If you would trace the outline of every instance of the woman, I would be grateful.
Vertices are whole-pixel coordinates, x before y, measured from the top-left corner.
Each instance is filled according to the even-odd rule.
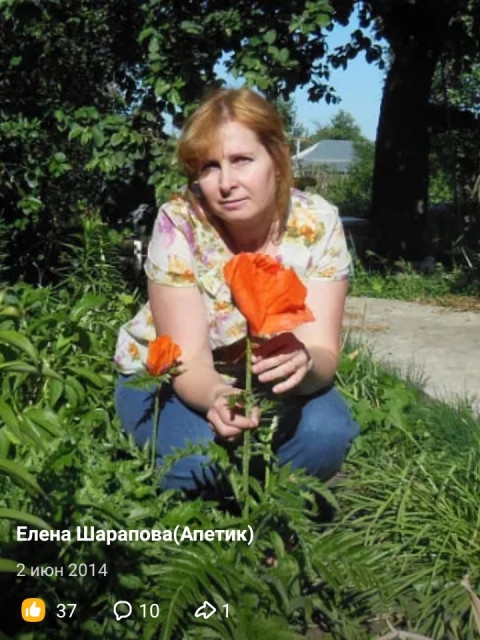
[[[248,417],[229,408],[228,397],[233,392],[224,372],[235,372],[235,360],[246,334],[246,321],[234,306],[223,276],[223,267],[237,252],[265,253],[295,270],[307,288],[307,302],[316,320],[266,341],[255,352],[253,372],[259,382],[270,385],[275,394],[295,394],[297,413],[280,420],[277,456],[281,464],[292,463],[325,480],[339,469],[350,444],[359,431],[341,397],[332,385],[338,362],[341,329],[350,260],[337,210],[322,198],[293,190],[289,147],[278,112],[262,97],[248,89],[222,90],[213,92],[187,121],[178,144],[178,158],[188,177],[188,188],[161,208],[154,226],[145,267],[148,278],[149,303],[120,333],[115,359],[122,373],[116,393],[116,407],[124,428],[142,446],[152,434],[152,394],[123,386],[124,379],[143,368],[149,342],[157,335],[169,335],[182,349],[182,373],[174,378],[172,390],[160,416],[156,447],[158,460],[189,443],[204,443],[216,437],[221,440],[237,440],[246,429],[256,429],[260,420],[258,408]],[[205,455],[190,455],[176,463],[165,477],[164,487],[192,489],[214,478]]]

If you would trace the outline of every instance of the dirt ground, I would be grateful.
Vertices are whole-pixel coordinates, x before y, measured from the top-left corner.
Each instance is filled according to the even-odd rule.
[[[344,319],[344,328],[355,341],[367,344],[374,358],[399,372],[403,377],[408,376],[417,381],[421,379],[425,392],[432,396],[453,403],[466,400],[480,416],[480,313],[473,311],[460,311],[438,306],[394,300],[348,297]]]

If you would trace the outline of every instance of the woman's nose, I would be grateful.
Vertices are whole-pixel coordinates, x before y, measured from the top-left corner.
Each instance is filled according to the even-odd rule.
[[[224,166],[220,168],[219,183],[219,187],[222,192],[229,192],[235,185],[235,173],[232,168],[233,167],[228,166]]]

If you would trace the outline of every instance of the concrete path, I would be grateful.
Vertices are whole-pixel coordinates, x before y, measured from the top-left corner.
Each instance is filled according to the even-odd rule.
[[[443,399],[450,403],[466,399],[475,411],[480,414],[480,313],[468,311],[455,311],[431,305],[393,300],[348,297],[344,321],[344,327],[355,341],[368,344],[375,359],[396,369],[403,376],[410,376],[417,380],[422,379],[425,392],[434,397]]]

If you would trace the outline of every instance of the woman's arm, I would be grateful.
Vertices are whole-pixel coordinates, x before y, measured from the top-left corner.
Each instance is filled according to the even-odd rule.
[[[291,332],[279,335],[270,340],[256,350],[257,357],[252,371],[258,375],[260,382],[274,382],[273,391],[280,394],[291,390],[301,395],[313,393],[332,383],[337,369],[340,349],[341,330],[348,280],[334,281],[310,280],[307,284],[307,295],[306,302],[315,316],[315,320],[298,327]]]
[[[198,287],[178,287],[163,285],[149,281],[148,288],[150,305],[157,335],[168,335],[182,349],[181,364],[181,372],[173,379],[173,388],[182,401],[193,409],[206,414],[215,431],[225,438],[237,437],[243,429],[258,426],[258,416],[255,412],[251,419],[229,409],[227,397],[236,391],[225,382],[215,369],[209,341],[209,331],[207,315]]]
[[[293,333],[305,346],[312,361],[312,365],[308,373],[302,380],[296,389],[297,392],[302,394],[314,392],[333,383],[339,360],[341,341],[342,322],[344,313],[345,301],[348,289],[348,279],[329,282],[312,280],[307,286],[307,304],[311,309],[315,317],[315,321],[297,327]]]

